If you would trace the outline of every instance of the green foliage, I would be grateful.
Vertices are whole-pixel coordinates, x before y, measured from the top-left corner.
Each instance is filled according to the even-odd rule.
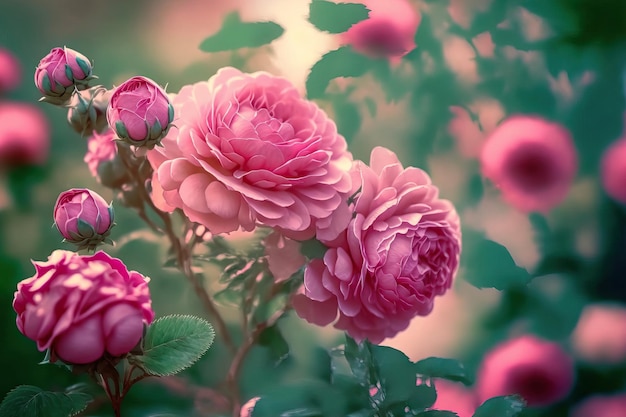
[[[338,132],[343,135],[348,143],[351,143],[354,137],[360,129],[362,121],[362,118],[358,106],[353,102],[348,100],[346,96],[342,94],[334,97],[332,101],[336,124]]]
[[[362,4],[350,3],[337,3],[321,0],[314,0],[310,3],[309,10],[309,21],[317,28],[322,31],[333,33],[341,33],[347,31],[352,25],[368,18],[369,14],[369,10]]]
[[[269,21],[263,22],[242,22],[240,18],[239,13],[235,11],[230,14],[224,19],[223,24],[218,32],[203,40],[200,45],[200,49],[205,52],[213,52],[228,51],[243,48],[253,48],[268,44],[282,35],[284,31],[282,27],[274,22]]]
[[[289,357],[289,346],[287,342],[284,338],[279,327],[276,324],[265,329],[260,335],[258,341],[259,345],[265,347],[269,350],[271,359],[273,359],[276,366]]]
[[[306,85],[307,95],[309,99],[314,99],[323,97],[327,86],[332,79],[339,77],[358,77],[363,75],[369,70],[372,60],[365,56],[355,51],[349,46],[344,46],[323,55],[321,59],[314,64],[311,69],[306,81]]]
[[[430,357],[416,362],[414,366],[414,371],[419,375],[423,377],[436,378],[440,378],[458,382],[461,382],[466,385],[471,385],[473,382],[473,378],[466,369],[462,363],[456,360],[452,359],[434,357]]]
[[[215,333],[211,324],[198,317],[178,315],[172,315],[158,319],[149,327],[143,342],[143,354],[128,359],[139,364],[149,374],[160,376],[173,375],[187,368],[197,361],[209,348],[213,342]]]
[[[384,401],[386,405],[392,405],[397,403],[406,404],[414,390],[416,378],[416,374],[408,357],[403,352],[387,346],[371,345],[370,348],[377,378],[384,396]]]
[[[525,407],[525,402],[520,396],[502,396],[500,397],[495,397],[487,400],[477,409],[473,415],[473,417],[514,417],[519,415]]]
[[[70,417],[76,415],[86,408],[92,400],[91,396],[75,388],[71,387],[65,392],[55,392],[45,391],[38,387],[29,385],[20,385],[7,394],[0,405],[0,417]]]

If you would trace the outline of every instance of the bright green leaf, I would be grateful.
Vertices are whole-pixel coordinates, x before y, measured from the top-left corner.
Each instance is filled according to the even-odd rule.
[[[249,48],[258,47],[269,43],[281,36],[285,30],[281,26],[271,21],[259,22],[242,22],[238,12],[234,12],[226,16],[220,30],[216,33],[203,40],[200,45],[200,49],[205,52],[213,52],[228,51],[243,48]]]
[[[526,404],[522,398],[518,396],[501,396],[499,397],[495,397],[487,400],[477,409],[473,415],[473,417],[515,417],[523,410]]]
[[[0,417],[70,417],[79,413],[87,407],[88,403],[92,401],[91,395],[75,390],[70,391],[65,393],[61,392],[53,392],[45,391],[38,387],[29,385],[20,385],[9,392],[0,405]]]
[[[323,55],[321,59],[315,63],[311,69],[306,82],[306,87],[308,98],[313,99],[322,97],[324,95],[326,88],[331,80],[338,77],[357,77],[366,73],[370,67],[371,60],[365,56],[355,51],[350,46],[345,46],[329,52]]]
[[[462,363],[453,359],[433,357],[431,357],[418,361],[414,365],[414,371],[419,375],[431,378],[440,378],[458,382],[461,382],[466,385],[472,385],[473,379]]]
[[[212,325],[203,319],[194,316],[170,315],[157,320],[149,327],[144,340],[143,348],[144,354],[135,358],[148,373],[160,376],[173,375],[185,369],[193,364],[206,352],[213,342],[215,334]]]
[[[309,10],[309,20],[314,26],[320,30],[332,33],[341,33],[347,31],[352,25],[368,18],[369,14],[369,10],[362,4],[348,3],[337,3],[321,0],[315,0],[310,3]]]
[[[411,397],[416,383],[416,373],[412,368],[410,360],[403,352],[387,346],[371,345],[370,347],[380,383],[385,395],[384,404],[389,405],[396,403],[405,402]]]

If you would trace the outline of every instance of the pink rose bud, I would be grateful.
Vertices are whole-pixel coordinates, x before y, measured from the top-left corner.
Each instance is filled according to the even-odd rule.
[[[145,146],[151,150],[166,135],[174,116],[174,110],[165,91],[153,81],[145,77],[137,76],[128,80],[116,88],[111,97],[107,112],[107,118],[109,125],[117,134],[119,138],[134,146]]]
[[[573,407],[568,417],[621,417],[626,416],[626,392],[620,392],[618,393],[594,395],[586,398]]]
[[[70,125],[75,131],[83,136],[87,133],[95,131],[100,132],[107,128],[106,111],[108,103],[108,96],[110,95],[104,87],[100,86],[97,86],[81,91],[73,95],[70,101],[67,118]]]
[[[46,262],[33,262],[36,270],[35,275],[18,283],[13,302],[13,307],[17,314],[16,324],[20,332],[36,342],[40,351],[49,350],[51,361],[59,359],[69,364],[86,364],[95,362],[107,355],[116,357],[125,355],[135,348],[142,338],[145,324],[149,324],[154,320],[147,278],[134,271],[128,271],[123,262],[100,251],[91,256],[79,255],[69,251],[57,250],[52,253]]]
[[[50,127],[45,115],[38,107],[26,103],[6,102],[0,104],[0,167],[14,167],[24,165],[43,165],[48,158],[50,145]]]
[[[19,86],[22,76],[22,71],[20,63],[16,57],[11,52],[4,48],[0,48],[0,94],[13,90]]]
[[[79,249],[85,249],[94,250],[96,246],[103,242],[113,243],[107,238],[113,225],[114,214],[112,205],[108,204],[100,195],[89,189],[70,189],[60,194],[55,204],[54,215],[55,224],[65,241],[76,244]]]
[[[80,89],[87,85],[88,81],[93,78],[92,73],[92,66],[88,58],[78,52],[66,47],[56,47],[51,50],[49,54],[42,58],[36,69],[34,78],[36,86],[44,96],[42,100],[55,104],[65,104],[70,98],[76,87]]]
[[[100,134],[95,132],[88,139],[88,149],[84,159],[92,175],[104,186],[110,188],[120,188],[126,183],[130,181],[130,176],[126,167],[118,155],[115,134],[111,129],[107,129],[104,133]]]
[[[601,182],[606,194],[616,201],[626,205],[626,137],[614,142],[605,150],[601,160]]]
[[[478,372],[476,390],[481,403],[492,397],[517,394],[524,398],[530,406],[546,406],[561,400],[568,395],[573,385],[575,376],[573,359],[562,349],[559,344],[540,339],[532,335],[525,335],[505,342],[488,352],[482,363]]]

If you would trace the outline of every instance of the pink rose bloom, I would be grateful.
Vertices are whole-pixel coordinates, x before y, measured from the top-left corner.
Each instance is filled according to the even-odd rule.
[[[575,351],[581,357],[589,361],[611,364],[623,362],[626,358],[626,307],[621,305],[599,304],[591,304],[584,309],[577,325],[572,335],[572,340]]]
[[[414,38],[421,19],[421,13],[406,0],[359,0],[354,3],[362,3],[370,10],[368,19],[358,22],[342,35],[343,42],[349,44],[356,50],[366,55],[374,57],[399,58],[411,51],[415,46]]]
[[[104,133],[100,134],[95,131],[88,139],[88,149],[85,155],[84,160],[93,176],[103,185],[110,188],[121,188],[122,185],[130,180],[127,170],[117,153],[117,146],[115,141],[116,135],[111,129],[107,129]]]
[[[129,79],[116,88],[111,96],[106,116],[110,128],[116,132],[118,137],[133,145],[138,146],[146,145],[152,148],[166,134],[174,117],[174,111],[168,96],[162,88],[151,79],[140,76],[136,76]]]
[[[156,172],[153,181],[155,190],[162,189],[162,195],[153,194],[154,200],[164,202],[159,206],[180,208],[190,220],[201,224],[215,234],[232,232],[240,228],[246,231],[253,230],[257,224],[276,228],[290,238],[306,239],[316,236],[331,239],[344,227],[349,215],[346,199],[351,186],[349,174],[352,158],[344,138],[337,133],[336,125],[316,104],[301,97],[295,87],[288,80],[262,72],[250,74],[228,67],[220,69],[209,81],[186,86],[174,97],[173,104],[177,116],[176,127],[162,141],[162,146],[148,152],[148,158]]]
[[[17,314],[16,324],[21,333],[35,341],[40,352],[50,348],[51,360],[60,359],[67,363],[84,364],[95,362],[104,355],[121,356],[131,351],[142,338],[144,324],[149,324],[155,319],[146,278],[137,272],[128,270],[121,260],[111,257],[102,251],[90,256],[83,256],[69,251],[55,250],[45,262],[33,262],[36,270],[35,275],[18,283],[13,302],[13,307]]]
[[[266,255],[269,269],[275,279],[276,282],[287,280],[289,278],[302,267],[306,264],[306,259],[300,251],[301,244],[295,240],[289,239],[277,232],[273,232],[265,238],[264,242]]]
[[[596,395],[586,398],[575,406],[570,413],[570,417],[622,417],[626,416],[626,393],[620,393],[616,394],[610,394]]]
[[[487,354],[482,363],[478,372],[476,389],[480,403],[490,398],[497,396],[518,394],[526,400],[529,406],[545,406],[561,400],[568,395],[573,385],[575,376],[573,359],[562,349],[559,344],[540,339],[532,335],[525,335],[505,342],[497,346]]]
[[[22,71],[20,63],[16,57],[8,50],[0,47],[0,94],[16,89],[19,85],[21,81],[21,73]]]
[[[352,208],[354,212],[347,229],[336,241],[330,243],[323,259],[315,259],[306,267],[304,279],[304,292],[294,296],[294,306],[299,316],[317,325],[327,325],[340,316],[334,326],[358,340],[368,339],[373,343],[378,343],[406,328],[414,317],[431,313],[435,296],[444,294],[450,287],[458,266],[461,243],[459,218],[451,202],[438,198],[438,191],[425,171],[411,167],[404,169],[394,153],[382,147],[375,147],[371,154],[370,167],[361,162],[355,162],[353,192],[361,189]]]
[[[623,204],[626,204],[626,138],[622,138],[614,142],[605,150],[601,160],[601,179],[602,185],[606,193],[613,199]]]
[[[431,409],[440,410],[446,410],[454,412],[460,417],[472,417],[479,404],[476,395],[473,390],[465,386],[461,383],[454,382],[442,379],[438,379],[434,382],[437,393],[437,398]]]
[[[76,85],[84,85],[92,76],[92,67],[89,59],[75,50],[65,47],[55,47],[45,57],[41,59],[35,71],[34,80],[36,86],[43,95],[51,99],[55,104],[60,104],[69,99]]]
[[[509,117],[496,128],[487,139],[482,149],[481,162],[483,175],[491,180],[501,191],[504,199],[519,210],[526,212],[536,211],[546,213],[564,200],[576,175],[578,164],[576,150],[569,133],[563,126],[534,116],[517,115]]]
[[[31,104],[11,102],[0,103],[0,167],[6,166],[10,167],[24,165],[43,165],[48,158],[50,145],[50,127],[48,121],[42,111],[37,107]]]

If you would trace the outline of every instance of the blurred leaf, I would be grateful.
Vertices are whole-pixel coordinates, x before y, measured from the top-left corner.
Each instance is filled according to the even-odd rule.
[[[346,417],[346,398],[338,391],[323,381],[315,380],[306,380],[293,382],[277,386],[270,391],[262,395],[255,405],[252,415],[254,417],[293,417],[297,416],[324,417]]]
[[[277,366],[289,357],[289,346],[287,342],[284,338],[279,327],[276,324],[263,330],[259,336],[258,342],[260,346],[266,347],[269,351],[271,357],[274,361],[274,366]]]
[[[458,417],[458,414],[454,412],[450,411],[442,410],[429,410],[416,414],[416,417]]]
[[[235,11],[226,16],[219,31],[203,40],[200,45],[200,49],[205,52],[216,52],[233,50],[246,47],[250,48],[257,47],[270,43],[282,35],[284,30],[281,26],[271,21],[259,22],[242,22],[240,18],[239,13]]]
[[[523,399],[518,396],[502,396],[496,397],[487,400],[480,406],[478,408],[473,415],[473,417],[514,417],[519,415],[526,405]]]
[[[421,376],[433,378],[440,378],[458,382],[461,382],[466,385],[471,385],[473,382],[473,378],[460,361],[453,359],[433,357],[431,357],[418,361],[414,365],[414,372]]]
[[[414,387],[412,391],[411,395],[407,402],[407,406],[414,411],[418,411],[423,410],[430,407],[436,402],[437,396],[435,386],[431,385],[423,384],[419,384]]]
[[[354,137],[360,129],[362,121],[362,117],[356,104],[346,99],[345,97],[341,96],[340,98],[333,100],[333,107],[335,115],[335,121],[337,125],[337,129],[340,134],[343,135],[347,142],[351,143]]]
[[[76,415],[86,408],[92,400],[91,396],[77,390],[71,390],[67,392],[55,392],[45,391],[38,387],[29,385],[21,385],[8,392],[0,405],[0,417],[68,417]]]
[[[324,257],[324,255],[328,249],[326,246],[316,239],[312,239],[301,242],[300,252],[309,259],[320,259]]]
[[[367,108],[368,112],[371,117],[376,117],[377,113],[377,105],[376,100],[371,97],[367,97],[363,100]]]
[[[162,376],[173,375],[187,368],[197,361],[209,348],[213,342],[215,335],[212,325],[203,319],[193,316],[171,315],[160,318],[149,326],[143,344],[143,355],[134,357],[145,371],[153,375]]]
[[[350,3],[337,3],[321,0],[313,0],[309,6],[309,22],[320,30],[336,34],[347,31],[352,25],[368,18],[369,14],[369,10],[362,4]]]
[[[346,333],[346,342],[343,352],[353,374],[358,380],[367,382],[368,384],[373,382],[371,373],[374,371],[372,354],[369,348],[369,344],[366,342],[358,343]]]
[[[327,86],[332,79],[339,77],[356,77],[361,76],[367,72],[370,66],[371,60],[365,56],[355,51],[350,46],[345,46],[329,52],[323,55],[312,67],[306,81],[306,86],[307,94],[309,99],[314,99],[323,97]]]
[[[398,350],[387,346],[371,345],[370,348],[381,387],[384,393],[384,403],[386,406],[396,403],[406,402],[412,395],[416,382],[416,372],[412,367],[409,358],[402,352]]]

